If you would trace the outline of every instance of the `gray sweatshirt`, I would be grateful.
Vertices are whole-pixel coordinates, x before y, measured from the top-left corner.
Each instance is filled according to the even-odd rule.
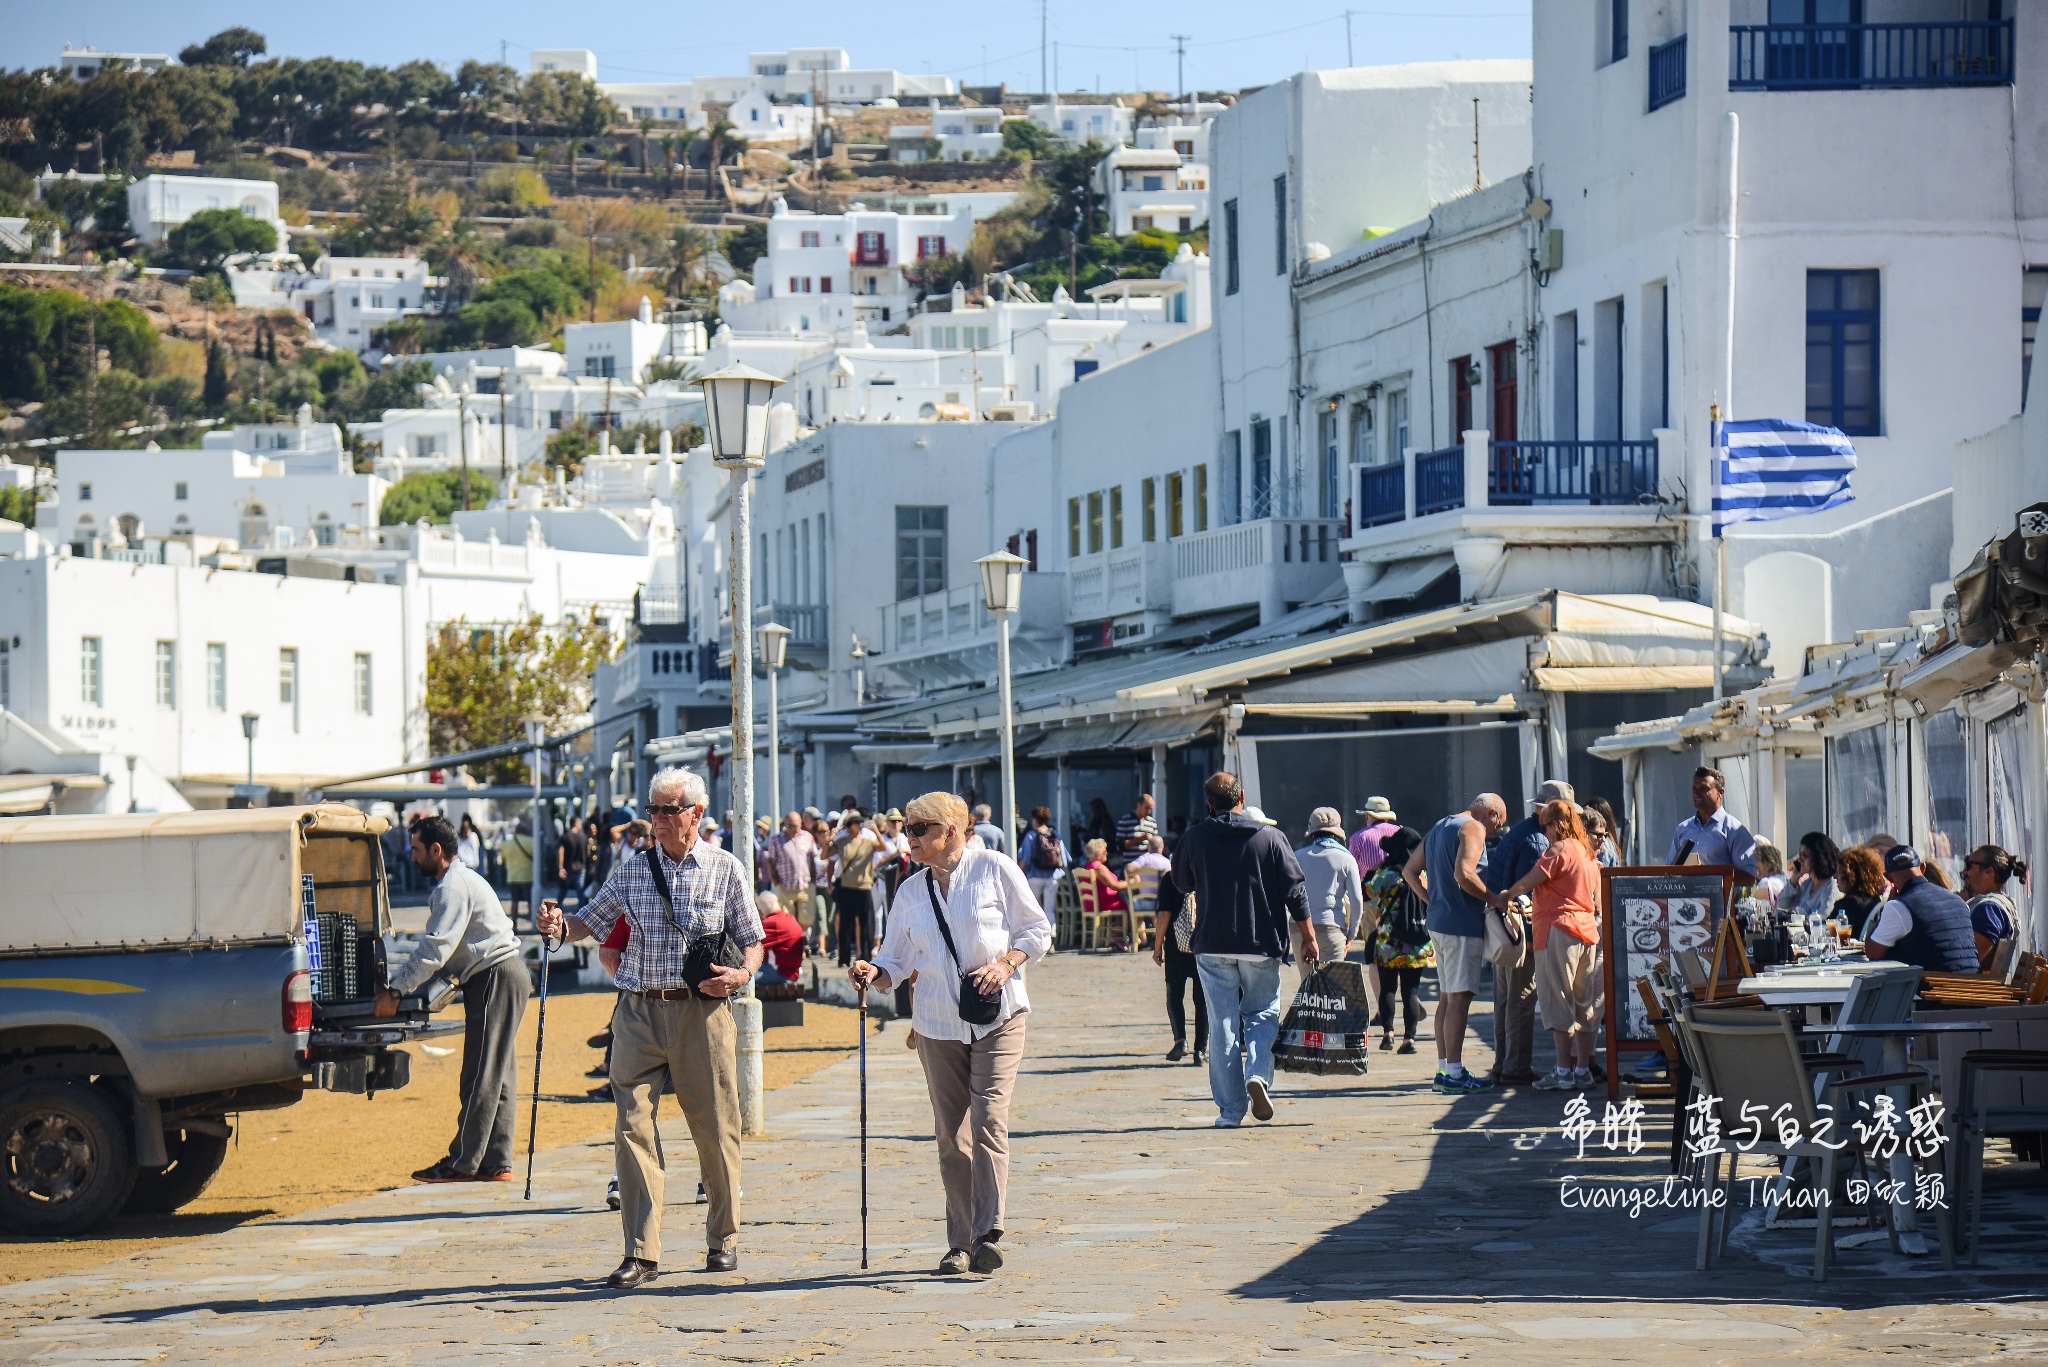
[[[518,956],[520,948],[513,926],[494,890],[481,875],[461,863],[451,865],[431,894],[428,921],[412,955],[390,973],[390,987],[402,995],[414,992],[443,970],[457,981],[466,981],[477,972]]]
[[[1364,898],[1358,866],[1343,842],[1330,838],[1318,838],[1294,852],[1302,871],[1311,919],[1314,923],[1340,928],[1355,935],[1364,909]]]

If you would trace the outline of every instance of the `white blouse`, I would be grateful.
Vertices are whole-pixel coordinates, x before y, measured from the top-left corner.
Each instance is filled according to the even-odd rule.
[[[1021,970],[1004,985],[999,1019],[990,1026],[969,1026],[958,1013],[959,982],[964,972],[975,970],[1014,950],[1025,953],[1027,965],[1042,958],[1052,945],[1052,927],[1017,863],[999,852],[968,848],[952,875],[950,891],[938,897],[960,958],[957,966],[936,923],[928,884],[935,890],[930,869],[922,869],[900,885],[874,963],[897,983],[919,974],[913,993],[912,1028],[926,1038],[973,1042],[1030,1007]]]

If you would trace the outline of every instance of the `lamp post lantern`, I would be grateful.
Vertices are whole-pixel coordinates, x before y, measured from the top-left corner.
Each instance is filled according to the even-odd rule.
[[[772,620],[758,630],[760,656],[767,682],[767,699],[769,816],[772,824],[779,827],[783,814],[781,798],[779,764],[779,721],[778,676],[785,663],[788,638],[792,635],[791,629]]]
[[[735,763],[732,792],[731,850],[752,878],[754,830],[752,715],[752,677],[753,659],[750,491],[751,472],[765,464],[769,404],[773,389],[784,381],[737,363],[698,381],[705,398],[707,436],[714,462],[729,472],[732,483],[729,603],[732,658],[732,753]]]
[[[260,715],[254,711],[242,713],[240,719],[246,747],[246,783],[253,790],[254,780],[253,747],[260,722]]]
[[[1023,573],[1029,562],[1009,552],[997,552],[976,560],[981,573],[985,608],[996,617],[998,629],[997,644],[1001,750],[1002,809],[1012,855],[1018,852],[1019,828],[1015,791],[1014,731],[1009,640],[1011,615],[1018,611]]]

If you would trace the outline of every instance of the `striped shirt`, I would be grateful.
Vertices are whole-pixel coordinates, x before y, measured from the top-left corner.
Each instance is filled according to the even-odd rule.
[[[817,872],[818,848],[809,831],[800,830],[794,836],[780,832],[765,843],[773,884],[780,888],[809,888]]]
[[[690,939],[724,931],[743,949],[764,939],[745,868],[734,855],[699,839],[681,860],[672,859],[657,843],[652,852],[659,859],[671,893],[674,916],[666,914],[645,854],[622,860],[597,895],[570,915],[602,942],[623,917],[632,931],[614,981],[627,992],[686,987],[683,970]]]

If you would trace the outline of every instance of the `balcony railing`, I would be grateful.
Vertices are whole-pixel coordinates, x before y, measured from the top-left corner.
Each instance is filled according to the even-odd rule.
[[[1560,503],[1599,505],[1634,504],[1655,496],[1658,470],[1657,443],[1652,440],[1632,441],[1539,441],[1489,442],[1488,503],[1493,506],[1520,506]]]
[[[1939,86],[2011,84],[2014,77],[2014,25],[2011,21],[1859,24],[1790,24],[1731,27],[1730,89],[1772,90],[1935,87]]]
[[[1344,525],[1336,519],[1279,517],[1261,519],[1184,536],[1172,542],[1174,579],[1171,611],[1178,616],[1258,604],[1264,617],[1277,616],[1284,604],[1303,602],[1330,585],[1338,574],[1338,545]]]
[[[1648,54],[1648,109],[1652,111],[1683,98],[1686,92],[1687,37],[1682,34],[1668,42],[1651,48]]]
[[[770,619],[792,630],[787,644],[793,649],[823,649],[828,643],[827,608],[822,604],[798,604],[778,602],[773,605],[772,614],[765,608],[756,608],[757,627]]]
[[[852,263],[857,266],[887,266],[889,262],[889,251],[886,243],[872,245],[856,244],[851,257]]]
[[[644,625],[681,625],[686,621],[687,605],[680,585],[668,584],[650,584],[642,587],[638,595],[637,621]]]
[[[1423,516],[1465,506],[1464,446],[1453,446],[1425,453],[1419,453],[1414,457],[1416,515]]]
[[[1402,464],[1357,467],[1356,524],[1361,529],[1404,520],[1406,503],[1405,470]]]

